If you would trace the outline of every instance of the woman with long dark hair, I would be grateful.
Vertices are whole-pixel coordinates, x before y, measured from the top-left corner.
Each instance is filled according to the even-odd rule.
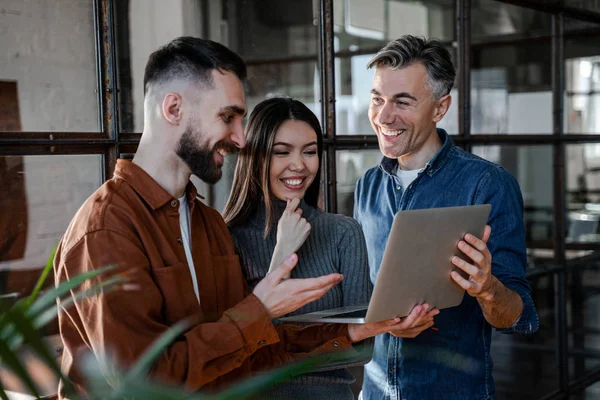
[[[279,261],[297,251],[298,263],[291,273],[291,278],[308,278],[334,273],[344,274],[344,280],[319,299],[306,305],[290,315],[368,303],[372,288],[369,277],[366,247],[361,228],[353,218],[323,212],[318,208],[323,144],[321,127],[314,113],[301,102],[288,98],[272,98],[257,105],[250,116],[246,131],[246,147],[239,153],[231,194],[224,211],[224,218],[229,227],[250,288],[254,287],[269,272],[268,265],[277,266]],[[346,363],[298,377],[289,383],[282,384],[261,395],[262,398],[290,400],[297,398],[349,400],[354,398],[349,386],[355,379],[345,368],[352,365],[361,365],[369,361],[371,338],[356,358]]]

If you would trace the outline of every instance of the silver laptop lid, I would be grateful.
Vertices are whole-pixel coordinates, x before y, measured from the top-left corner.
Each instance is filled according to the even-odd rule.
[[[492,205],[482,205],[399,211],[394,219],[373,293],[365,320],[371,322],[406,316],[416,304],[427,303],[439,309],[460,305],[465,291],[452,280],[450,272],[456,269],[451,262],[453,256],[466,257],[457,248],[458,242],[468,233],[482,237]]]

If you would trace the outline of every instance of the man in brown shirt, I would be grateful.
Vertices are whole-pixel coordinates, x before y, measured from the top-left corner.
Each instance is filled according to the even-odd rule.
[[[64,281],[80,273],[115,264],[117,272],[129,275],[127,290],[118,290],[77,301],[73,307],[60,307],[59,323],[64,346],[62,369],[79,391],[85,392],[85,382],[77,368],[77,357],[81,350],[90,350],[99,358],[109,352],[123,368],[132,365],[146,349],[172,325],[185,318],[192,318],[195,323],[185,334],[169,346],[154,364],[151,375],[163,382],[182,384],[192,390],[217,388],[253,371],[321,352],[352,348],[352,343],[385,331],[401,329],[408,333],[425,328],[434,316],[430,313],[414,313],[401,322],[396,319],[366,326],[328,325],[306,327],[274,326],[270,321],[320,297],[343,278],[339,273],[311,279],[282,279],[296,264],[297,256],[293,254],[277,269],[257,285],[252,294],[248,293],[229,233],[219,213],[198,200],[196,190],[189,180],[192,173],[208,183],[214,183],[220,178],[224,155],[246,145],[241,121],[246,112],[242,81],[247,73],[242,60],[227,48],[212,41],[183,37],[174,40],[151,55],[145,70],[144,132],[133,162],[118,160],[114,176],[85,202],[72,221],[59,246],[54,265],[56,283]],[[188,231],[180,218],[186,214]]]

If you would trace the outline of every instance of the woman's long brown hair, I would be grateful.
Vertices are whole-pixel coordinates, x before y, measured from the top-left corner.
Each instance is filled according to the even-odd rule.
[[[258,104],[251,113],[246,129],[246,145],[239,153],[230,196],[223,212],[223,216],[228,226],[234,226],[244,223],[256,210],[263,200],[267,211],[266,216],[265,237],[269,233],[273,220],[272,198],[269,178],[272,152],[276,134],[279,128],[285,121],[290,120],[304,121],[310,125],[316,133],[319,163],[319,167],[314,180],[305,193],[304,202],[316,208],[320,189],[321,164],[323,145],[322,131],[318,120],[314,113],[305,105],[301,102],[290,98],[283,98],[279,97],[266,100]]]

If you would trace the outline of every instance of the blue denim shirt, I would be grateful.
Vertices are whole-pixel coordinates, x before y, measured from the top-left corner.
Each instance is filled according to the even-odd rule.
[[[526,253],[522,196],[517,182],[505,169],[456,147],[445,131],[437,129],[443,146],[407,188],[403,188],[400,179],[396,176],[397,160],[384,157],[380,165],[368,170],[356,184],[354,217],[361,225],[365,234],[369,256],[370,276],[373,284],[378,273],[394,216],[400,210],[482,204],[492,204],[488,225],[493,229],[487,245],[492,255],[492,272],[504,285],[518,293],[523,301],[523,312],[512,327],[498,330],[507,333],[532,334],[538,329],[539,321],[532,299],[530,286],[525,277]],[[428,329],[413,339],[404,339],[385,334],[376,337],[372,362],[366,365],[363,386],[362,400],[400,399],[413,400],[494,399],[495,393],[490,352],[492,327],[487,322],[477,301],[466,293],[460,306],[442,310],[435,318],[436,330]]]

